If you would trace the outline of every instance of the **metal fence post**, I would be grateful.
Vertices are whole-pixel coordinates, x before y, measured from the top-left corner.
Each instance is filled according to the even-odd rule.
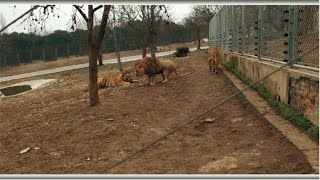
[[[56,45],[55,47],[55,59],[59,58],[58,57],[58,49]]]
[[[235,24],[234,9],[234,5],[231,6],[231,12],[232,10],[231,15],[231,27],[232,31],[231,33],[232,37],[231,44],[231,52],[235,51],[234,50],[235,42]]]
[[[219,46],[219,38],[218,23],[218,14],[216,15],[217,17],[216,16],[215,21],[214,26],[215,24],[214,28],[215,26],[214,32],[215,30],[215,36],[214,34],[215,38],[215,47],[218,48]]]
[[[81,56],[82,55],[82,51],[81,42],[79,44],[78,55]]]
[[[224,6],[221,13],[221,17],[222,31],[222,38],[223,42],[222,45],[224,51],[226,49],[225,44],[226,44],[225,33],[225,6]]]
[[[244,55],[244,26],[245,24],[244,25],[245,20],[244,22],[245,12],[245,7],[243,4],[241,7],[241,55]]]
[[[30,59],[30,63],[32,63],[33,56],[32,55],[32,50],[30,50],[29,53]]]
[[[228,10],[226,5],[225,8],[224,16],[225,20],[225,33],[224,31],[225,37],[225,50],[228,51],[229,50],[228,45],[229,45],[228,34],[228,25],[227,27],[228,23],[227,24],[228,20]]]
[[[224,33],[224,7],[220,10],[222,10],[220,14],[220,18],[221,22],[220,20],[221,28],[221,39],[222,37],[221,46],[223,47],[220,47],[224,50],[225,49],[224,42],[225,44]]]
[[[68,43],[67,46],[66,57],[69,57],[70,55],[70,45]]]
[[[263,18],[262,20],[263,16],[263,6],[260,5],[259,8],[258,24],[258,39],[259,37],[258,41],[259,39],[258,48],[258,59],[261,60],[263,48]]]
[[[42,60],[46,60],[46,52],[44,51],[46,51],[45,47],[43,48],[42,49]]]
[[[215,19],[216,18],[215,16],[212,20],[212,31],[211,35],[212,37],[212,41],[211,46],[214,47],[215,47],[215,40],[216,42],[215,35],[216,37],[215,24],[216,24]]]
[[[295,5],[290,5],[289,12],[289,33],[288,40],[289,44],[288,55],[288,62],[291,68],[293,65],[293,61],[296,55],[296,48],[297,37],[298,23],[298,19],[297,17],[298,13],[297,6]]]
[[[212,23],[211,25],[212,21],[212,18],[209,23],[209,29],[208,38],[209,36],[208,41],[208,45],[210,49],[211,46],[211,29]],[[171,37],[171,32],[170,34],[170,39]],[[171,47],[171,42],[170,45]]]
[[[18,65],[20,65],[21,61],[20,57],[20,53],[18,51],[16,54],[16,58],[18,62]]]
[[[223,25],[222,20],[222,13],[223,9],[221,9],[219,13],[219,27],[221,27],[220,30],[220,39],[221,37],[220,42],[220,51],[223,47],[223,27],[222,23]]]

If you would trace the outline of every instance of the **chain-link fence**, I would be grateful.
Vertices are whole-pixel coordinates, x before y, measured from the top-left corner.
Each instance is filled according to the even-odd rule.
[[[65,58],[75,56],[83,56],[88,54],[87,47],[87,41],[81,41],[77,43],[61,44],[42,46],[27,47],[24,49],[17,49],[11,48],[11,46],[6,44],[2,44],[2,46],[7,48],[0,51],[0,67],[12,66],[16,66],[18,65],[31,63],[35,61],[51,61],[56,60],[60,58]],[[138,49],[142,47],[142,41],[134,38],[124,39],[121,43],[119,47],[119,51],[123,51],[135,49]],[[109,39],[102,42],[101,49],[101,53],[110,53],[115,52],[116,48],[115,47],[115,43],[113,39]]]
[[[88,54],[87,46],[87,42],[85,36],[78,36],[80,37],[75,39],[76,43],[72,41],[68,43],[58,44],[54,44],[54,42],[49,40],[48,41],[44,40],[46,44],[53,44],[51,45],[34,45],[18,46],[19,42],[16,40],[12,40],[8,37],[6,42],[6,40],[0,40],[0,67],[15,66],[19,65],[24,64],[32,63],[36,61],[53,61],[58,59],[62,59],[66,58],[71,57],[83,56]],[[100,53],[112,53],[116,51],[117,45],[119,42],[119,51],[126,51],[133,50],[142,49],[144,42],[143,35],[139,36],[135,36],[133,35],[129,36],[122,32],[117,32],[110,35],[104,39],[101,45]],[[156,46],[166,46],[175,43],[182,43],[191,42],[194,40],[192,34],[183,32],[182,29],[174,30],[174,29],[167,32],[163,32],[158,34],[156,41]],[[115,42],[114,35],[116,35],[118,43]],[[34,43],[28,41],[29,45],[30,44]],[[149,53],[149,50],[146,51]]]
[[[289,62],[298,56],[319,44],[319,6],[313,5],[260,5],[256,6],[252,5],[234,5],[230,6],[224,6],[219,12],[210,22],[209,33],[209,47],[217,47],[235,53],[239,53],[242,55],[250,55],[255,56],[261,60],[268,59]],[[319,67],[319,50],[317,49],[309,53],[299,59],[295,63],[307,66]]]
[[[300,54],[305,52],[315,46],[319,44],[319,6],[310,6],[305,5],[301,6],[297,6],[298,15],[297,20],[298,20],[298,24],[297,33],[298,33],[297,40],[297,54],[300,55]],[[298,63],[301,64],[311,66],[319,66],[319,49],[312,51],[299,59]]]

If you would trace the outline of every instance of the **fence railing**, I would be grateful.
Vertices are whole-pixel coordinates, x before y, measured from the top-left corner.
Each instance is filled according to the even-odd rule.
[[[51,45],[35,46],[25,47],[22,49],[17,49],[17,42],[4,42],[2,39],[0,42],[0,67],[14,66],[31,63],[35,61],[51,61],[55,60],[59,58],[66,58],[72,56],[80,56],[87,55],[87,40],[80,40],[85,38],[81,37],[75,42],[68,43]],[[125,51],[132,50],[141,49],[143,45],[143,38],[135,36],[131,36],[124,38],[118,37],[120,44],[119,51]],[[170,37],[164,39],[160,37],[156,39],[156,45],[162,46],[167,45],[174,43],[184,43],[188,42],[193,41],[191,34],[185,34],[182,36],[175,36],[173,35],[179,33],[172,30],[168,36]],[[113,37],[109,37],[103,41],[100,49],[102,53],[111,53],[116,51],[116,46]]]
[[[209,31],[209,47],[217,47],[223,50],[244,55],[252,55],[261,60],[265,59],[269,59],[287,62],[292,61],[296,57],[319,44],[319,6],[315,5],[225,5],[210,22]],[[297,60],[295,63],[319,68],[319,49],[316,49]]]
[[[12,47],[6,45],[7,49],[0,51],[0,67],[13,66],[30,63],[34,61],[49,61],[56,60],[59,58],[64,58],[72,56],[80,56],[87,55],[88,51],[87,50],[87,41],[82,41],[75,43],[61,44],[42,46],[27,47],[24,49],[15,49]],[[127,39],[120,45],[120,51],[130,50],[134,49],[141,48],[141,42],[135,39],[131,40],[132,39]],[[115,42],[108,40],[102,43],[101,50],[102,53],[111,52],[115,52]]]

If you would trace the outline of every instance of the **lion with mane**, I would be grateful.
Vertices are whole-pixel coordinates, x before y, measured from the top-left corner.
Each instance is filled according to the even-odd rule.
[[[164,83],[168,81],[168,78],[173,71],[178,77],[182,77],[176,72],[176,66],[174,62],[170,60],[166,60],[164,59],[160,60],[154,59],[150,57],[145,57],[145,58],[135,63],[134,67],[136,71],[136,76],[139,77],[145,75],[149,76],[148,77],[148,84],[153,86],[155,84],[154,80],[156,75],[158,74],[162,74],[163,79],[162,82]]]

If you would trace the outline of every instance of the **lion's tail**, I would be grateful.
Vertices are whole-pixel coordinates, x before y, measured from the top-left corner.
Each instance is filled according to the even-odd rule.
[[[179,75],[176,71],[177,70],[174,70],[175,74],[179,77],[182,77],[188,75],[193,73],[191,72]]]

